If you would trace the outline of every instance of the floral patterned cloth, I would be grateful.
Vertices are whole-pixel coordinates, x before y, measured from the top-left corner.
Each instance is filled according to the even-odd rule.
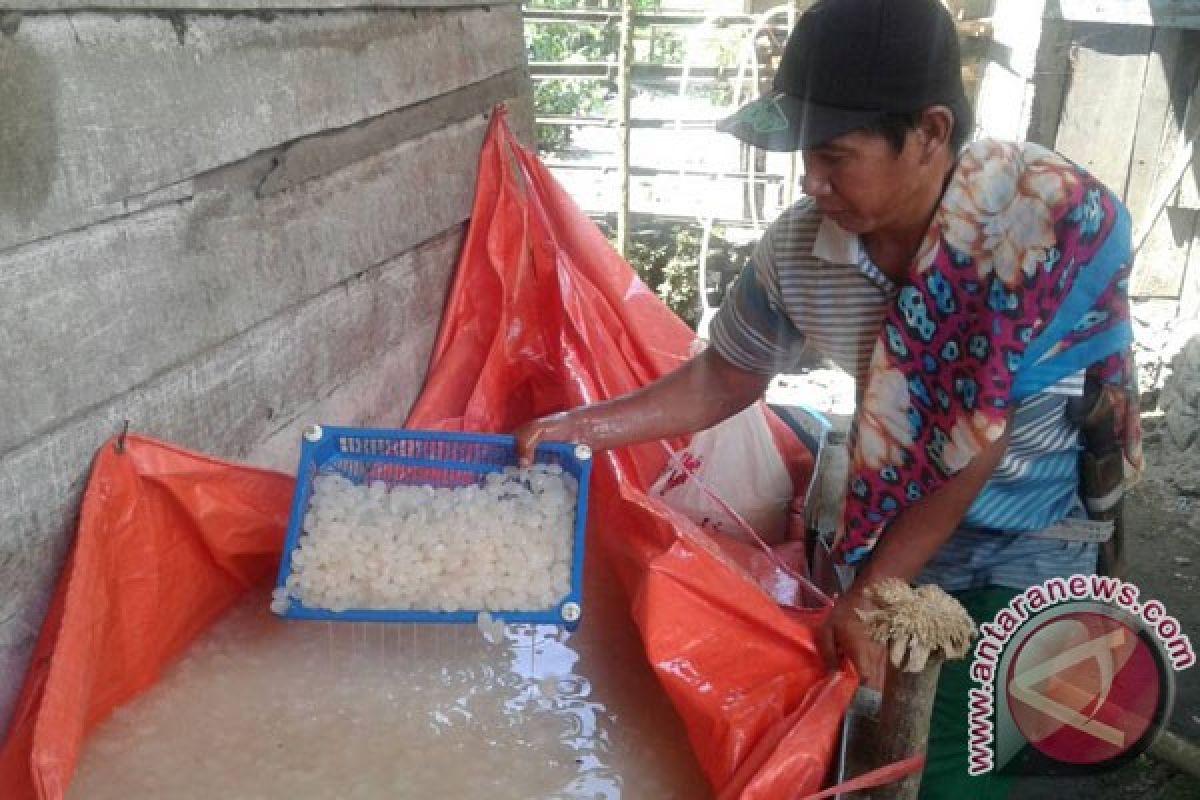
[[[863,396],[852,433],[850,482],[837,552],[846,563],[862,561],[902,509],[931,494],[1003,433],[1011,406],[1085,368],[1124,400],[1118,431],[1132,475],[1141,467],[1135,368],[1130,350],[1132,339],[1127,291],[1131,262],[1129,213],[1100,182],[1062,157],[1038,145],[983,140],[970,145],[962,155],[903,286],[887,316],[873,354]]]

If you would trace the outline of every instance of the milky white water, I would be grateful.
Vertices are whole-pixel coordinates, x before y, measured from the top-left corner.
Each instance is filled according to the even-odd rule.
[[[583,622],[574,634],[549,626],[509,626],[501,643],[489,645],[475,625],[444,626],[284,621],[270,614],[268,591],[254,592],[194,645],[154,688],[117,712],[87,739],[69,800],[174,800],[365,799],[530,800],[537,798],[705,798],[711,795],[686,744],[685,730],[653,678],[619,597],[607,577],[588,580]]]

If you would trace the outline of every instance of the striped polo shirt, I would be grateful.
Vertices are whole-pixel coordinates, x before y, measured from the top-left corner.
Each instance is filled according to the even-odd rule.
[[[784,212],[768,229],[712,322],[711,342],[721,356],[740,368],[767,375],[792,369],[806,345],[817,350],[855,378],[860,393],[877,338],[897,287],[870,259],[860,240],[821,215],[808,197]],[[1022,402],[1015,411],[1005,456],[964,517],[961,526],[928,566],[921,582],[934,582],[951,591],[991,584],[1023,588],[1053,576],[1094,571],[1096,545],[1026,536],[998,535],[1042,530],[1066,518],[1085,516],[1078,492],[1079,431],[1065,416],[1067,397],[1083,393],[1082,372]]]

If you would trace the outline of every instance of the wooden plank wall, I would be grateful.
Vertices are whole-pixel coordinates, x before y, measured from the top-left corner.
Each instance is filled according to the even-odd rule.
[[[1029,137],[1050,146],[1087,167],[1122,196],[1133,217],[1136,235],[1147,233],[1137,257],[1131,290],[1135,303],[1135,329],[1143,390],[1153,395],[1165,376],[1165,366],[1200,323],[1200,201],[1197,152],[1178,186],[1150,224],[1150,217],[1164,191],[1177,175],[1171,171],[1187,130],[1194,139],[1200,107],[1200,30],[1180,27],[1155,27],[1080,20],[1048,20],[1059,41],[1049,48],[1044,38],[1040,56],[1044,72],[1036,77],[1036,93],[1046,93],[1046,116],[1055,121],[1029,130]]]
[[[1200,64],[1200,31],[1080,22],[1071,22],[1071,45],[1066,55],[1071,62],[1070,78],[1053,147],[1079,162],[1121,194],[1139,231],[1146,225],[1153,201],[1160,193],[1180,144],[1185,121],[1197,111],[1196,81]],[[1139,255],[1132,291],[1138,298],[1180,302],[1193,258],[1198,210],[1194,165],[1153,226]]]
[[[94,451],[129,418],[132,429],[221,457],[292,470],[300,429],[308,421],[399,425],[418,392],[473,198],[478,153],[493,105],[507,102],[518,134],[531,143],[532,108],[519,7],[513,2],[435,1],[107,0],[101,12],[63,0],[25,4],[30,12],[0,15],[0,259],[0,488],[0,733],[73,531],[77,504]]]
[[[1132,213],[1136,233],[1146,226],[1155,199],[1162,195],[1185,130],[1195,131],[1200,112],[1200,4],[1193,0],[1151,3],[1140,17],[1128,16],[1133,4],[1055,0],[996,0],[994,8],[995,56],[986,69],[976,121],[984,134],[1039,142],[1057,150],[1089,169],[1120,195]],[[1138,253],[1132,288],[1143,387],[1151,391],[1161,385],[1164,364],[1200,323],[1200,153],[1198,149],[1177,190],[1171,192]]]

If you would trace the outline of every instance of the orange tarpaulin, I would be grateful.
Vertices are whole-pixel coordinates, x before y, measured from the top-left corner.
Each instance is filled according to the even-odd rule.
[[[78,535],[46,620],[0,757],[0,798],[58,800],[64,796],[85,734],[112,710],[145,688],[250,586],[267,584],[278,562],[293,483],[287,476],[217,461],[132,435],[121,454],[109,443],[99,452],[84,500]],[[423,393],[412,413],[408,427],[505,432],[537,414],[609,398],[643,385],[681,364],[694,336],[640,281],[532,155],[518,147],[498,111],[484,145],[474,213]],[[746,545],[716,540],[645,494],[666,460],[661,443],[598,455],[593,472],[588,540],[612,562],[628,591],[649,660],[684,721],[700,764],[722,797],[797,799],[819,788],[827,772],[841,717],[857,682],[847,673],[826,673],[814,645],[815,612],[798,612],[777,606],[750,574],[762,574],[762,557]]]
[[[513,140],[500,111],[485,142],[472,221],[423,392],[408,421],[409,427],[506,431],[535,416],[619,396],[676,368],[684,362],[695,335],[641,282],[537,159]],[[846,673],[827,674],[814,644],[815,614],[797,615],[778,607],[737,564],[750,564],[752,555],[730,542],[717,543],[687,520],[645,494],[666,461],[664,448],[654,443],[599,455],[594,465],[589,537],[602,548],[634,598],[633,612],[652,666],[684,720],[702,768],[721,795],[749,798],[795,798],[818,789],[826,775],[841,718],[857,683]]]
[[[249,586],[268,584],[277,568],[294,482],[285,475],[224,463],[131,434],[119,454],[114,439],[99,450],[82,506],[77,538],[42,627],[0,757],[0,798],[7,800],[61,800],[73,774],[84,735],[114,709],[157,681],[163,669],[177,658],[195,637],[233,605]]]

